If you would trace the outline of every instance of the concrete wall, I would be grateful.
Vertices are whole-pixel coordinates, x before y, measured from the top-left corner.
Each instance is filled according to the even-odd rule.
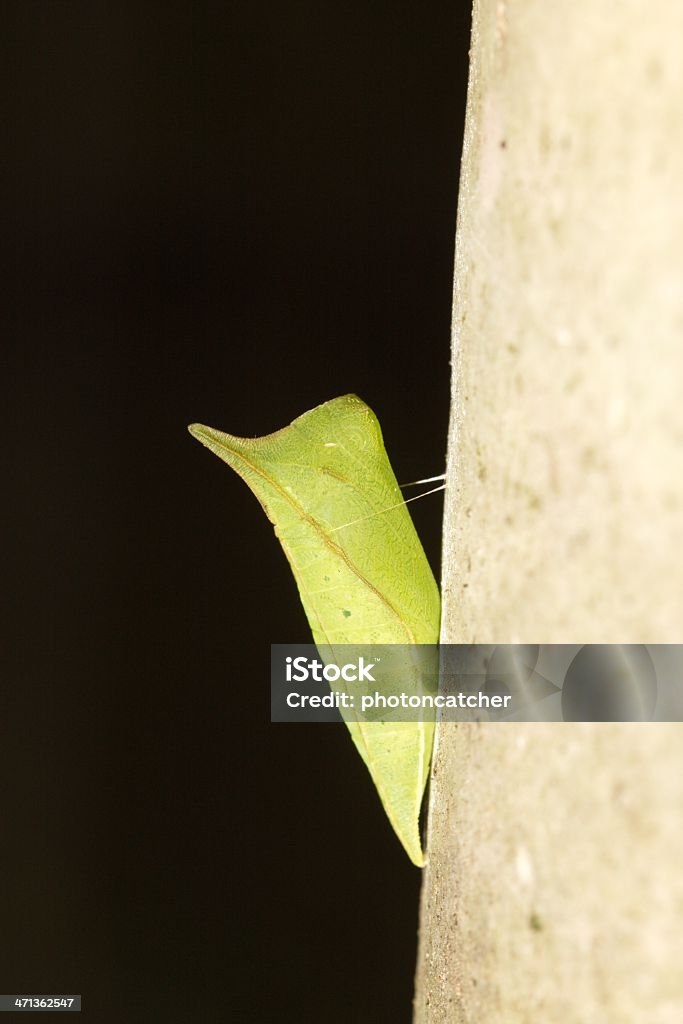
[[[460,192],[453,322],[453,399],[444,544],[443,639],[449,642],[683,642],[683,6],[675,0],[627,0],[614,6],[589,0],[479,0],[475,5],[466,140]],[[440,729],[434,766],[416,998],[416,1023],[681,1024],[683,1013],[683,725],[539,725],[531,726],[451,726]]]

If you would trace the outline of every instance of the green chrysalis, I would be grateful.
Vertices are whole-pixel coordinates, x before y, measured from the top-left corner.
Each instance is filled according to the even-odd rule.
[[[240,438],[194,423],[189,431],[242,477],[257,497],[273,525],[293,571],[315,644],[437,644],[441,610],[438,589],[389,462],[376,416],[356,395],[347,395],[313,408],[276,433],[253,439]],[[430,762],[434,731],[433,722],[401,722],[390,724],[346,720],[351,735],[370,772],[389,819],[412,861],[420,867],[424,861],[417,824]]]

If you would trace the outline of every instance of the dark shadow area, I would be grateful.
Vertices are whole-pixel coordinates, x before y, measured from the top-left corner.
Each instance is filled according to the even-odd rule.
[[[349,11],[334,4],[128,3],[22,0],[4,5],[10,185],[5,194],[6,291],[2,327],[4,494],[2,677],[0,688],[0,912],[3,933],[0,982],[2,993],[82,993],[85,1018],[103,1022],[268,1021],[338,1024],[401,1024],[410,1020],[420,878],[391,832],[361,761],[341,727],[270,725],[268,675],[270,642],[307,642],[310,635],[286,561],[260,508],[240,480],[188,436],[185,425],[196,420],[240,434],[264,434],[332,396],[354,390],[377,412],[398,478],[406,481],[443,472],[448,411],[450,302],[458,169],[466,88],[469,3],[371,4]],[[442,503],[438,494],[410,507],[431,562],[438,573]]]

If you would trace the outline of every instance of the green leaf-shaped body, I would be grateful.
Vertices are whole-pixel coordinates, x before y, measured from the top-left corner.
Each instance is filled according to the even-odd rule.
[[[347,394],[311,410],[280,431],[259,438],[243,439],[195,423],[189,431],[238,473],[255,493],[273,525],[293,570],[315,643],[327,650],[345,644],[437,644],[440,610],[438,589],[389,462],[376,416],[357,396]],[[362,722],[346,718],[352,737],[372,776],[388,816],[412,861],[418,865],[424,864],[417,820],[430,764],[433,737],[433,722]]]

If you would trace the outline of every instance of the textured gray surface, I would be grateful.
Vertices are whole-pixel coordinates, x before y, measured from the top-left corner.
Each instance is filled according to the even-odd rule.
[[[683,6],[671,0],[604,5],[588,0],[552,5],[545,0],[480,0],[475,6],[471,83],[459,210],[454,311],[454,402],[450,441],[444,558],[444,642],[681,642],[683,615],[683,545],[679,542],[683,492],[683,94]],[[679,725],[449,726],[440,730],[434,768],[416,995],[416,1023],[680,1024],[683,1019],[683,727]]]
[[[416,1020],[422,1024],[550,1022],[560,1024],[679,1024],[683,1017],[683,890],[681,812],[683,807],[682,732],[678,724],[649,725],[527,724],[516,727],[456,725],[444,727],[436,760],[429,844],[430,862],[426,870]]]
[[[683,552],[679,539],[683,498],[683,62],[683,6],[671,0],[603,5],[587,0],[566,4],[521,0],[513,4],[484,0],[479,4],[459,210],[454,318],[454,389],[444,581],[445,627],[449,641],[670,642],[681,640]]]

